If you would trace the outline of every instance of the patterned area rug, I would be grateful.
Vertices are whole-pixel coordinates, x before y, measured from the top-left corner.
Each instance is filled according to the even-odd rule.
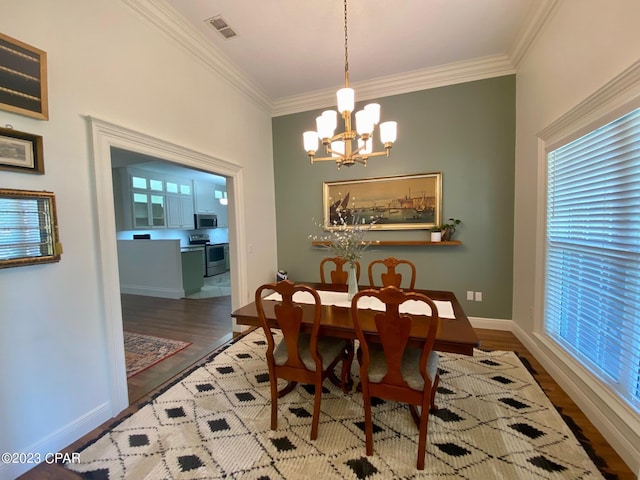
[[[148,335],[124,331],[124,343],[127,378],[130,378],[143,371],[151,367],[191,345],[191,343]]]
[[[86,478],[125,479],[375,479],[423,478],[436,479],[599,479],[603,477],[533,378],[513,352],[476,350],[474,357],[441,354],[441,378],[437,402],[440,409],[430,417],[425,471],[415,469],[418,434],[407,407],[394,402],[376,401],[374,408],[374,456],[365,456],[362,397],[356,392],[344,394],[327,381],[324,386],[318,440],[309,441],[314,388],[301,385],[279,401],[278,430],[270,431],[270,406],[269,383],[264,354],[266,342],[259,329],[215,355],[209,363],[195,369],[129,417],[119,422],[95,441],[79,450],[81,463],[66,465]]]

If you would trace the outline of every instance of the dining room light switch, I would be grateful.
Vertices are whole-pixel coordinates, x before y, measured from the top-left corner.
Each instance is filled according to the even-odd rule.
[[[472,291],[467,291],[467,294],[466,299],[470,301],[473,301],[474,299],[474,292]]]
[[[475,292],[475,301],[480,301],[481,303],[482,299],[482,292]]]

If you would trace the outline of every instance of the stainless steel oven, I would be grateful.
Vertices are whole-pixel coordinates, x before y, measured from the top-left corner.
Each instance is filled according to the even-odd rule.
[[[222,273],[223,273],[229,270],[228,254],[228,243],[211,244],[209,234],[203,233],[189,235],[189,246],[198,246],[204,248],[204,267],[205,276],[208,277]]]

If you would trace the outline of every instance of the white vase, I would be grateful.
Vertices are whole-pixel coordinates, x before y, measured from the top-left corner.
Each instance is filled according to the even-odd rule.
[[[440,242],[441,240],[442,232],[440,231],[436,232],[431,232],[430,241],[433,242]]]
[[[351,265],[348,272],[348,300],[352,300],[352,299],[358,291],[357,279],[356,270],[356,265]]]

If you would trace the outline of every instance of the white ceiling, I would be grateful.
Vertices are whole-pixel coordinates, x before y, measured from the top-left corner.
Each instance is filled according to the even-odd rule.
[[[334,105],[336,89],[344,86],[345,61],[343,0],[122,0],[159,27],[175,41],[198,57],[275,116]],[[356,101],[468,81],[515,73],[519,62],[559,0],[348,0],[348,51],[350,85],[356,90]],[[153,165],[148,163],[156,159],[114,158],[114,166],[146,162],[145,168],[158,168],[165,172],[184,173],[178,166],[165,162]],[[211,26],[207,20],[220,15],[238,35],[227,40]]]
[[[436,72],[440,75],[449,68],[453,70],[486,69],[488,63],[501,65],[502,71],[513,73],[519,60],[557,1],[552,0],[348,0],[348,45],[350,82],[358,94],[357,85],[377,79],[382,83]],[[281,103],[300,95],[309,95],[328,89],[334,90],[344,85],[344,6],[342,0],[163,0],[169,5],[207,40],[222,57],[227,59],[274,103]],[[205,20],[220,14],[238,36],[227,40]]]

